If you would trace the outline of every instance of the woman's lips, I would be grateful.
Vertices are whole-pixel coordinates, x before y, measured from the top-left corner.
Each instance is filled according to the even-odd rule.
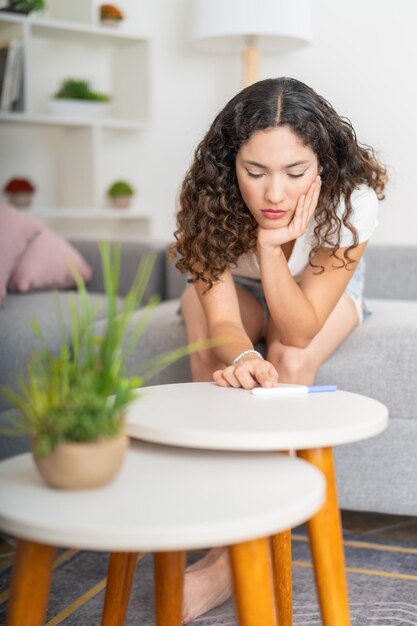
[[[274,219],[272,220],[279,219],[286,215],[287,211],[282,211],[278,210],[266,209],[268,210],[263,210],[261,211],[264,217],[268,219]]]

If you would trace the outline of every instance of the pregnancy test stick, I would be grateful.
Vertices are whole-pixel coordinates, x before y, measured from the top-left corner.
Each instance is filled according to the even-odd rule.
[[[260,387],[256,387],[251,390],[251,393],[255,395],[266,396],[291,395],[294,394],[319,393],[324,392],[332,392],[337,390],[337,385],[320,385],[316,386],[294,385],[277,385],[279,386],[268,388]]]

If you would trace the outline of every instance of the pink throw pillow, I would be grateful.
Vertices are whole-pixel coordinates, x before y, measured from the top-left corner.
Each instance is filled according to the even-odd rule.
[[[17,263],[29,244],[42,230],[42,226],[40,222],[21,211],[3,203],[0,206],[0,306],[6,295],[6,291],[9,278],[13,271]]]
[[[44,228],[40,234],[30,243],[13,272],[8,284],[10,290],[25,292],[38,289],[59,288],[66,288],[75,286],[75,281],[67,261],[74,263],[84,280],[89,281],[92,276],[92,269],[75,248],[59,235],[48,229]]]

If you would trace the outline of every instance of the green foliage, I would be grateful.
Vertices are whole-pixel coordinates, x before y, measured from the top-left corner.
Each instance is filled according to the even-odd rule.
[[[70,79],[65,79],[61,84],[59,90],[54,96],[56,98],[60,98],[84,100],[103,102],[108,102],[112,99],[107,95],[98,93],[91,90],[89,82],[84,80]]]
[[[101,243],[100,249],[105,288],[107,313],[104,333],[99,336],[94,333],[93,320],[98,308],[91,305],[84,282],[75,266],[70,267],[77,282],[78,302],[73,298],[70,303],[71,327],[69,337],[65,336],[59,299],[57,295],[58,320],[61,328],[62,344],[58,354],[52,353],[46,346],[39,322],[33,322],[32,329],[40,343],[40,348],[34,352],[27,365],[25,376],[18,379],[19,393],[7,387],[5,396],[19,409],[20,419],[2,423],[0,430],[4,434],[19,434],[28,433],[33,438],[35,454],[40,456],[51,452],[57,444],[65,441],[80,442],[92,441],[101,436],[111,437],[121,433],[123,426],[123,411],[138,394],[132,390],[141,386],[159,371],[193,350],[209,347],[220,342],[197,343],[152,358],[142,365],[135,377],[126,377],[125,364],[146,328],[159,301],[158,296],[151,297],[137,323],[131,329],[130,322],[142,299],[151,274],[154,260],[152,256],[146,257],[141,264],[133,284],[123,303],[121,313],[118,309],[117,295],[119,290],[120,266],[121,256],[119,247]]]
[[[14,10],[19,11],[26,12],[28,13],[32,11],[39,11],[44,9],[45,5],[44,0],[9,0],[8,7]]]
[[[125,181],[116,181],[107,189],[107,195],[112,198],[120,196],[134,196],[134,189],[130,184]]]

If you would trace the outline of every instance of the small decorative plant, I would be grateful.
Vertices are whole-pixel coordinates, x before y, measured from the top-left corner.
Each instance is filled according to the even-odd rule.
[[[45,4],[44,0],[9,0],[8,5],[2,10],[21,13],[27,14],[33,11],[40,11],[45,8]]]
[[[30,206],[34,192],[37,190],[30,180],[23,178],[19,178],[15,177],[7,181],[3,188],[3,193],[7,196],[10,203],[17,208],[26,208]]]
[[[96,92],[91,90],[89,82],[84,80],[68,78],[62,82],[58,91],[54,94],[53,98],[64,99],[70,99],[85,100],[99,102],[109,102],[112,100],[108,95]]]
[[[18,392],[8,387],[4,394],[19,410],[20,417],[3,423],[0,431],[4,434],[28,434],[32,437],[34,458],[44,478],[53,486],[68,487],[67,483],[57,483],[57,477],[62,469],[48,468],[48,475],[43,472],[45,465],[69,444],[85,444],[115,440],[122,435],[125,409],[138,395],[134,390],[148,381],[158,372],[193,350],[210,347],[220,341],[190,345],[152,358],[138,369],[136,376],[130,377],[126,375],[126,362],[140,339],[160,298],[151,297],[136,325],[131,327],[132,316],[139,306],[151,273],[153,264],[152,256],[145,258],[119,312],[118,293],[121,260],[120,247],[111,248],[103,242],[100,247],[104,279],[107,311],[104,332],[98,336],[93,324],[97,306],[90,303],[88,293],[82,278],[74,266],[72,270],[76,280],[79,302],[72,298],[70,305],[71,324],[68,337],[62,329],[62,346],[56,354],[46,346],[39,323],[32,323],[41,347],[32,354],[23,377],[18,378]],[[87,478],[80,469],[82,486],[93,486],[85,483]],[[91,452],[88,447],[88,467],[92,467]],[[106,448],[105,465],[110,464]],[[62,321],[62,311],[58,305],[58,315]],[[77,474],[72,467],[69,475]],[[70,484],[74,488],[79,488],[80,484]]]
[[[134,188],[127,182],[122,180],[118,180],[111,184],[107,191],[107,195],[113,205],[118,208],[125,208],[129,206],[131,202],[132,197],[134,196],[135,192]]]
[[[107,24],[117,24],[121,22],[124,18],[124,14],[116,5],[107,3],[100,5],[100,19],[102,23]]]

